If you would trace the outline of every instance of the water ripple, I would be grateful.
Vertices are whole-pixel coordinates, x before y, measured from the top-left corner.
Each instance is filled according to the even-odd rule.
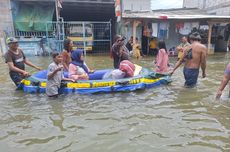
[[[216,90],[222,77],[223,70],[225,65],[228,61],[230,56],[217,55],[209,58],[208,69],[208,77],[204,79],[199,78],[197,87],[193,89],[187,89],[183,87],[183,69],[181,66],[172,78],[174,82],[168,86],[162,86],[146,90],[126,93],[118,93],[87,95],[72,94],[66,95],[62,95],[56,100],[51,100],[44,94],[25,94],[19,91],[15,91],[15,87],[8,76],[7,68],[0,59],[0,71],[3,71],[0,77],[0,141],[1,151],[16,151],[20,152],[35,151],[53,151],[57,152],[74,151],[92,151],[97,152],[106,151],[115,152],[120,151],[135,152],[150,151],[158,152],[165,151],[175,151],[180,152],[189,151],[228,152],[230,149],[230,108],[229,99],[226,97],[227,91],[225,91],[222,100],[217,102],[214,99]],[[112,62],[104,57],[86,57],[91,62],[104,68],[108,65],[112,65]],[[42,63],[45,69],[50,60],[37,57],[33,61],[37,64]],[[147,57],[140,61],[139,63],[147,67],[151,67],[152,58]]]

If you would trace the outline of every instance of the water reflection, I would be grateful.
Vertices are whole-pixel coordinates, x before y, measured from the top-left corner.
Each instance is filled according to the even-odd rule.
[[[214,101],[216,91],[222,77],[223,71],[225,66],[229,60],[230,56],[228,55],[219,54],[219,55],[209,57],[207,71],[208,77],[204,79],[199,78],[199,83],[196,89],[184,89],[183,82],[182,68],[179,69],[172,78],[173,82],[171,85],[158,87],[149,90],[126,93],[118,93],[87,95],[72,94],[60,96],[57,100],[51,100],[43,94],[25,94],[16,90],[8,75],[8,70],[1,58],[0,61],[0,71],[1,69],[0,82],[0,141],[1,151],[50,151],[62,152],[69,151],[115,151],[151,151],[158,152],[167,151],[174,151],[181,152],[188,151],[209,152],[230,151],[230,103],[227,97],[227,88],[221,101]],[[112,67],[112,61],[108,56],[98,57],[87,56],[87,62],[93,68],[100,69],[108,67]],[[37,57],[31,59],[37,64],[41,64],[45,69],[50,62],[50,58],[45,58]],[[149,57],[139,61],[139,64],[151,68],[153,57]],[[171,59],[173,63],[176,59]]]

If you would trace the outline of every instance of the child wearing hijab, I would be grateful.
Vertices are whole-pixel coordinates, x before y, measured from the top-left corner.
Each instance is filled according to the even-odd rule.
[[[87,66],[84,61],[84,59],[83,50],[77,49],[79,50],[73,51],[71,55],[72,61],[69,66],[69,78],[76,80],[74,81],[79,80],[87,80],[89,79],[88,75],[91,71],[92,72]]]

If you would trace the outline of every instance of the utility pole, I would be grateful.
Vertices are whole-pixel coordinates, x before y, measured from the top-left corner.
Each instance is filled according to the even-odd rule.
[[[58,0],[55,0],[55,4],[56,16],[56,20],[58,23],[59,20],[59,16],[60,18],[59,13],[58,4]]]
[[[60,0],[55,0],[55,4],[56,16],[56,36],[58,44],[58,50],[59,52],[61,48],[60,39],[60,30],[59,17],[60,17],[59,14],[60,16],[59,11],[59,5],[58,7],[59,3],[58,5],[59,1]]]

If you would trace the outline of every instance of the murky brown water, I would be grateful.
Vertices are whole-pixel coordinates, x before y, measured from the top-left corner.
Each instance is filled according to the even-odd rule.
[[[225,92],[221,101],[214,101],[216,91],[222,77],[223,71],[225,66],[230,59],[230,55],[219,54],[214,56],[209,56],[207,72],[208,77],[204,79],[199,79],[199,84],[197,88],[193,89],[187,89],[183,88],[183,81],[182,68],[179,69],[172,78],[173,82],[171,85],[158,87],[143,91],[127,93],[120,93],[89,95],[80,95],[76,94],[64,95],[56,100],[50,100],[43,94],[25,94],[19,91],[14,91],[15,87],[8,76],[8,71],[3,59],[0,59],[0,130],[0,152],[39,152],[43,151],[50,152],[67,152],[71,151],[78,152],[159,152],[218,152],[222,151],[226,152],[230,152],[230,99],[227,98],[228,88],[225,89]],[[109,67],[112,67],[112,61],[106,56],[98,57],[87,57],[88,64],[97,69]],[[36,57],[29,59],[45,68],[50,64],[50,58]],[[150,68],[152,63],[152,58],[146,58],[137,63]],[[29,71],[34,72],[31,68]]]

